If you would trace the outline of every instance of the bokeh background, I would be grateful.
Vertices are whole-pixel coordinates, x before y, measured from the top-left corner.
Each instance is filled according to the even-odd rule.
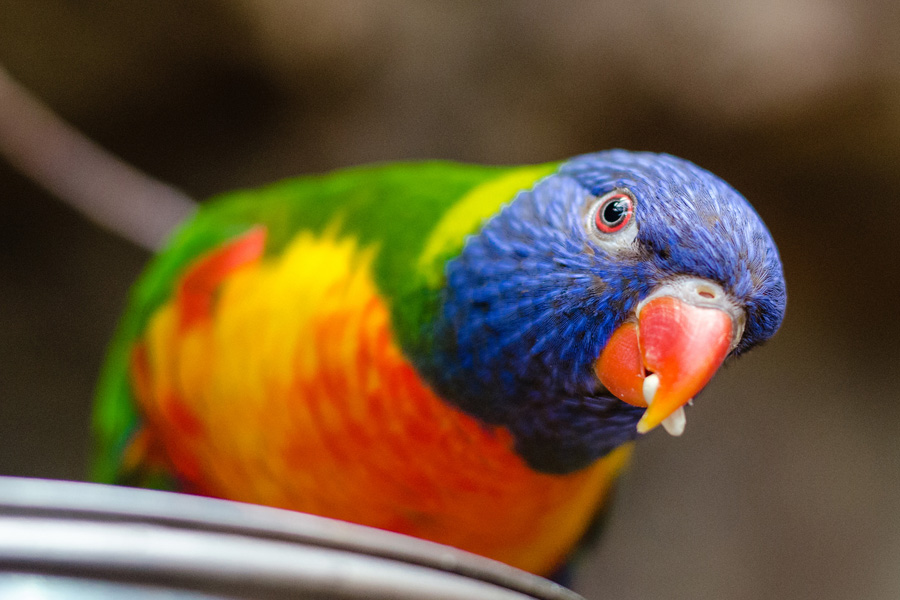
[[[544,161],[609,147],[670,152],[697,162],[728,180],[755,204],[781,247],[788,279],[789,309],[783,329],[772,342],[722,372],[690,413],[686,435],[676,441],[657,431],[640,444],[632,470],[623,480],[605,536],[581,569],[575,588],[590,599],[897,599],[900,595],[900,404],[898,395],[900,163],[900,4],[891,0],[685,0],[532,1],[162,0],[152,2],[0,0],[0,63],[65,118],[124,159],[198,197],[293,175],[372,161],[436,157],[490,163]],[[79,479],[86,476],[92,385],[128,289],[148,258],[147,252],[85,221],[0,161],[0,474]]]

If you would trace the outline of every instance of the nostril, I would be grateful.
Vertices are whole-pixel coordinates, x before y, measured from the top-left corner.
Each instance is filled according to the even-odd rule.
[[[715,291],[708,288],[701,288],[696,291],[700,297],[708,299],[715,299],[716,295]]]

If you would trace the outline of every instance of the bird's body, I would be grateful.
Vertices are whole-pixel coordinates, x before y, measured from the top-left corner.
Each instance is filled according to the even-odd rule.
[[[620,381],[639,386],[643,379],[601,366],[604,348],[621,347],[645,300],[689,278],[706,281],[728,299],[728,351],[740,352],[769,337],[779,325],[785,302],[779,261],[766,229],[742,198],[708,173],[672,157],[614,151],[552,164],[526,167],[482,167],[445,162],[366,167],[281,183],[259,191],[232,194],[209,203],[175,237],[137,286],[101,381],[96,421],[100,450],[96,478],[149,485],[164,483],[187,491],[320,514],[447,543],[545,575],[560,566],[595,517],[627,457],[645,407],[627,393],[611,394]],[[672,193],[694,195],[672,214],[699,220],[684,227],[659,220],[655,204]],[[599,198],[605,217],[621,218],[627,199],[634,222],[593,220]],[[732,323],[742,325],[732,340]]]

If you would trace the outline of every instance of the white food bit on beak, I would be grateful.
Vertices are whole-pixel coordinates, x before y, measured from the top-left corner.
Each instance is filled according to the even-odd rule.
[[[686,415],[683,407],[680,407],[668,417],[662,421],[662,425],[669,434],[676,437],[682,435],[685,429],[686,423]],[[648,406],[652,403],[659,386],[659,377],[656,373],[648,375],[644,380],[642,390],[645,401]],[[692,405],[692,399],[687,403]]]
[[[651,404],[654,397],[659,386],[659,377],[656,373],[648,375],[644,380],[642,388],[644,399],[648,406]]]
[[[681,435],[684,432],[686,424],[686,415],[683,407],[680,407],[668,417],[662,421],[662,425],[669,434],[676,437]]]

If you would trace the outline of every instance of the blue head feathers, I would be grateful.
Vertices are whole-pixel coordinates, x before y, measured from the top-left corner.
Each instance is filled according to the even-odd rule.
[[[594,364],[614,329],[633,316],[636,305],[662,283],[681,276],[697,276],[717,282],[745,312],[746,325],[733,354],[741,353],[774,335],[784,315],[786,296],[779,254],[764,224],[744,198],[722,180],[688,162],[671,156],[618,150],[581,156],[562,164],[560,169],[517,197],[467,241],[460,255],[447,265],[447,281],[430,357],[416,363],[441,396],[485,421],[508,427],[517,440],[517,450],[534,468],[549,472],[568,472],[585,466],[636,435],[635,425],[644,410],[618,400],[604,389],[594,372]],[[618,191],[633,199],[633,225],[622,232],[608,236],[591,225],[599,198]]]

